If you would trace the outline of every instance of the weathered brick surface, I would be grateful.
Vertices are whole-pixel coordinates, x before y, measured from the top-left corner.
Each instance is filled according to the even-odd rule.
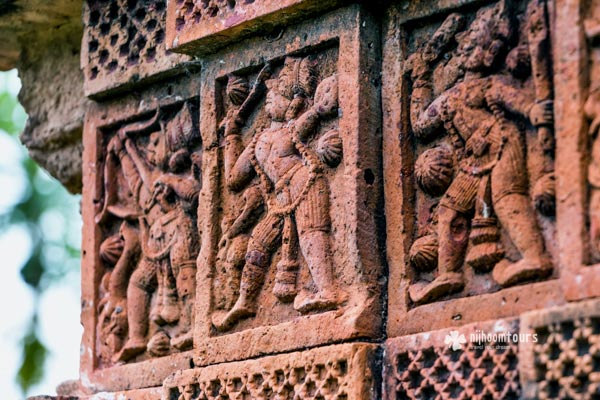
[[[340,0],[257,0],[89,1],[85,2],[82,60],[86,94],[97,101],[88,108],[84,138],[82,347],[80,397],[181,400],[245,398],[344,399],[425,399],[596,398],[600,392],[600,302],[600,216],[599,65],[600,7],[595,1],[533,0],[479,2],[474,0],[380,1],[378,9]],[[520,342],[472,344],[472,333],[519,334]],[[49,141],[52,161],[73,142]],[[462,350],[448,347],[465,335]]]
[[[599,205],[598,178],[599,142],[597,129],[599,101],[597,87],[600,69],[597,36],[598,3],[594,2],[587,4],[559,1],[556,8],[566,19],[557,19],[556,34],[565,38],[556,42],[557,69],[560,73],[560,78],[556,79],[557,153],[557,227],[559,234],[560,255],[563,268],[561,279],[567,299],[575,300],[600,296],[600,254],[598,245],[600,221],[598,214]]]
[[[266,35],[267,40],[276,38],[281,30],[292,23],[301,19],[305,20],[318,13],[349,2],[342,0],[258,0],[254,1],[186,0],[176,0],[169,2],[167,18],[167,45],[169,49],[190,54],[207,53],[253,34]]]

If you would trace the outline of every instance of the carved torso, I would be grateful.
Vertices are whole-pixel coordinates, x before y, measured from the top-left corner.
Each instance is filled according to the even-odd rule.
[[[269,178],[273,183],[277,183],[291,168],[302,161],[295,147],[289,132],[285,127],[273,127],[264,131],[257,140],[255,151],[256,160]]]

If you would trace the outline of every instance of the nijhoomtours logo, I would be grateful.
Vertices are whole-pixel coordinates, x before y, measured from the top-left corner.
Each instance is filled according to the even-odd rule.
[[[505,349],[514,343],[525,343],[527,342],[538,343],[538,335],[535,333],[517,333],[505,331],[493,332],[486,332],[482,330],[477,330],[469,335],[468,341],[464,334],[460,334],[457,330],[453,330],[445,336],[444,342],[448,347],[454,351],[463,350],[465,344],[469,343],[468,348],[472,350],[483,349],[487,348],[494,349]]]

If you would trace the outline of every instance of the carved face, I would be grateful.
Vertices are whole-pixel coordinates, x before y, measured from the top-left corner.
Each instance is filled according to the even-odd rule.
[[[155,132],[150,135],[147,150],[146,148],[148,160],[152,165],[159,166],[164,165],[166,158],[166,144],[165,140],[163,136],[160,132]]]
[[[277,80],[272,79],[267,81],[266,84],[269,89],[266,96],[265,105],[265,109],[268,114],[272,120],[277,121],[284,121],[286,112],[289,106],[290,106],[291,100],[287,98],[280,94],[277,83]]]

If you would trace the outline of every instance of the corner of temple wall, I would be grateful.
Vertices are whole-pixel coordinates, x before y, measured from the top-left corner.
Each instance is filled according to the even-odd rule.
[[[63,1],[50,3],[38,1],[15,1],[5,6],[5,13],[0,15],[0,31],[6,40],[0,46],[2,57],[2,69],[18,68],[22,84],[19,99],[28,115],[27,125],[21,135],[21,140],[29,150],[31,157],[56,178],[72,193],[81,193],[81,158],[82,148],[81,137],[85,111],[89,103],[83,92],[83,76],[79,67],[79,55],[82,31],[80,1]]]

